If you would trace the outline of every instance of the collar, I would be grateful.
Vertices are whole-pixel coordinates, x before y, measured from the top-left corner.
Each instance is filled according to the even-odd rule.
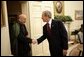
[[[51,25],[52,21],[52,19],[50,19],[48,23]]]

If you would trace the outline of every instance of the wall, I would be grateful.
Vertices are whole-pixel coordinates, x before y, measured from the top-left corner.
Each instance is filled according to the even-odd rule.
[[[6,1],[1,2],[3,3],[3,6],[4,10],[3,8],[5,16],[4,19],[5,17],[5,27],[1,27],[1,56],[7,56],[11,55],[10,46],[9,36],[8,23],[7,15],[7,11],[6,8],[7,10],[6,5]]]
[[[80,26],[83,22],[83,20],[75,20],[75,10],[83,10],[83,1],[65,1],[64,4],[65,8],[64,9],[65,15],[68,15],[72,17],[73,21],[70,26],[70,31],[72,31],[76,29],[80,28]]]
[[[75,29],[79,29],[81,24],[83,24],[83,20],[75,20],[75,10],[83,10],[83,1],[64,1],[64,15],[68,15],[71,16],[72,20],[73,18],[73,22],[71,22],[70,26],[69,30],[70,28],[70,35],[72,30],[73,32]],[[75,37],[70,37],[73,38]]]

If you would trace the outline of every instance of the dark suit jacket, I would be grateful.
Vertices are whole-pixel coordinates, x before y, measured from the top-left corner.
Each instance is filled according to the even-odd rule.
[[[18,55],[23,56],[31,56],[29,55],[31,48],[30,47],[30,43],[33,41],[29,38],[27,38],[28,33],[26,28],[24,24],[19,24],[20,26],[20,32],[17,39],[18,39]]]
[[[38,40],[37,38],[38,44],[40,43],[47,38],[47,39],[49,43],[49,47],[51,55],[52,56],[59,56],[63,55],[63,49],[67,50],[68,48],[68,39],[67,32],[62,22],[57,20],[52,20],[51,27],[51,34],[53,35],[50,36],[47,31],[47,24],[44,25],[43,30],[43,34]]]

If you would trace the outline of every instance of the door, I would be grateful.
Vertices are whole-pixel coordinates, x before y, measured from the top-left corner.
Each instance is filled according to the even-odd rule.
[[[37,39],[41,36],[43,35],[43,25],[46,24],[42,21],[41,16],[41,15],[44,10],[48,10],[52,12],[52,18],[53,16],[53,2],[49,1],[29,1],[29,6],[30,18],[30,22],[31,36],[32,39]],[[35,56],[49,56],[50,55],[49,51],[49,47],[47,39],[46,40],[42,42],[42,43],[38,45],[37,44],[33,45],[32,43],[32,55]]]

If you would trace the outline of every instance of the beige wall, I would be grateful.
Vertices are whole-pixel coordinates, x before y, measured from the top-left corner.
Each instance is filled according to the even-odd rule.
[[[4,19],[5,17],[5,27],[2,27],[1,30],[1,56],[7,56],[11,55],[10,46],[9,36],[8,23],[7,14],[7,12],[6,8],[7,10],[6,6],[6,2],[5,1],[1,2],[3,3],[3,6],[4,10],[3,8],[5,16]]]
[[[75,10],[83,10],[83,1],[65,1],[64,4],[65,7],[64,10],[65,13],[63,14],[71,16],[73,20],[73,21],[70,26],[70,31],[72,31],[76,29],[80,28],[80,26],[83,22],[83,20],[75,20]]]
[[[70,30],[70,35],[69,35],[71,39],[76,39],[74,37],[76,36],[71,35],[71,32],[75,30],[75,29],[79,29],[81,24],[83,24],[83,20],[75,20],[75,10],[83,10],[83,1],[65,1],[64,4],[64,15],[68,15],[71,16],[72,20],[73,18],[73,22],[71,22],[69,30]],[[66,27],[67,27],[67,26],[66,25]]]

